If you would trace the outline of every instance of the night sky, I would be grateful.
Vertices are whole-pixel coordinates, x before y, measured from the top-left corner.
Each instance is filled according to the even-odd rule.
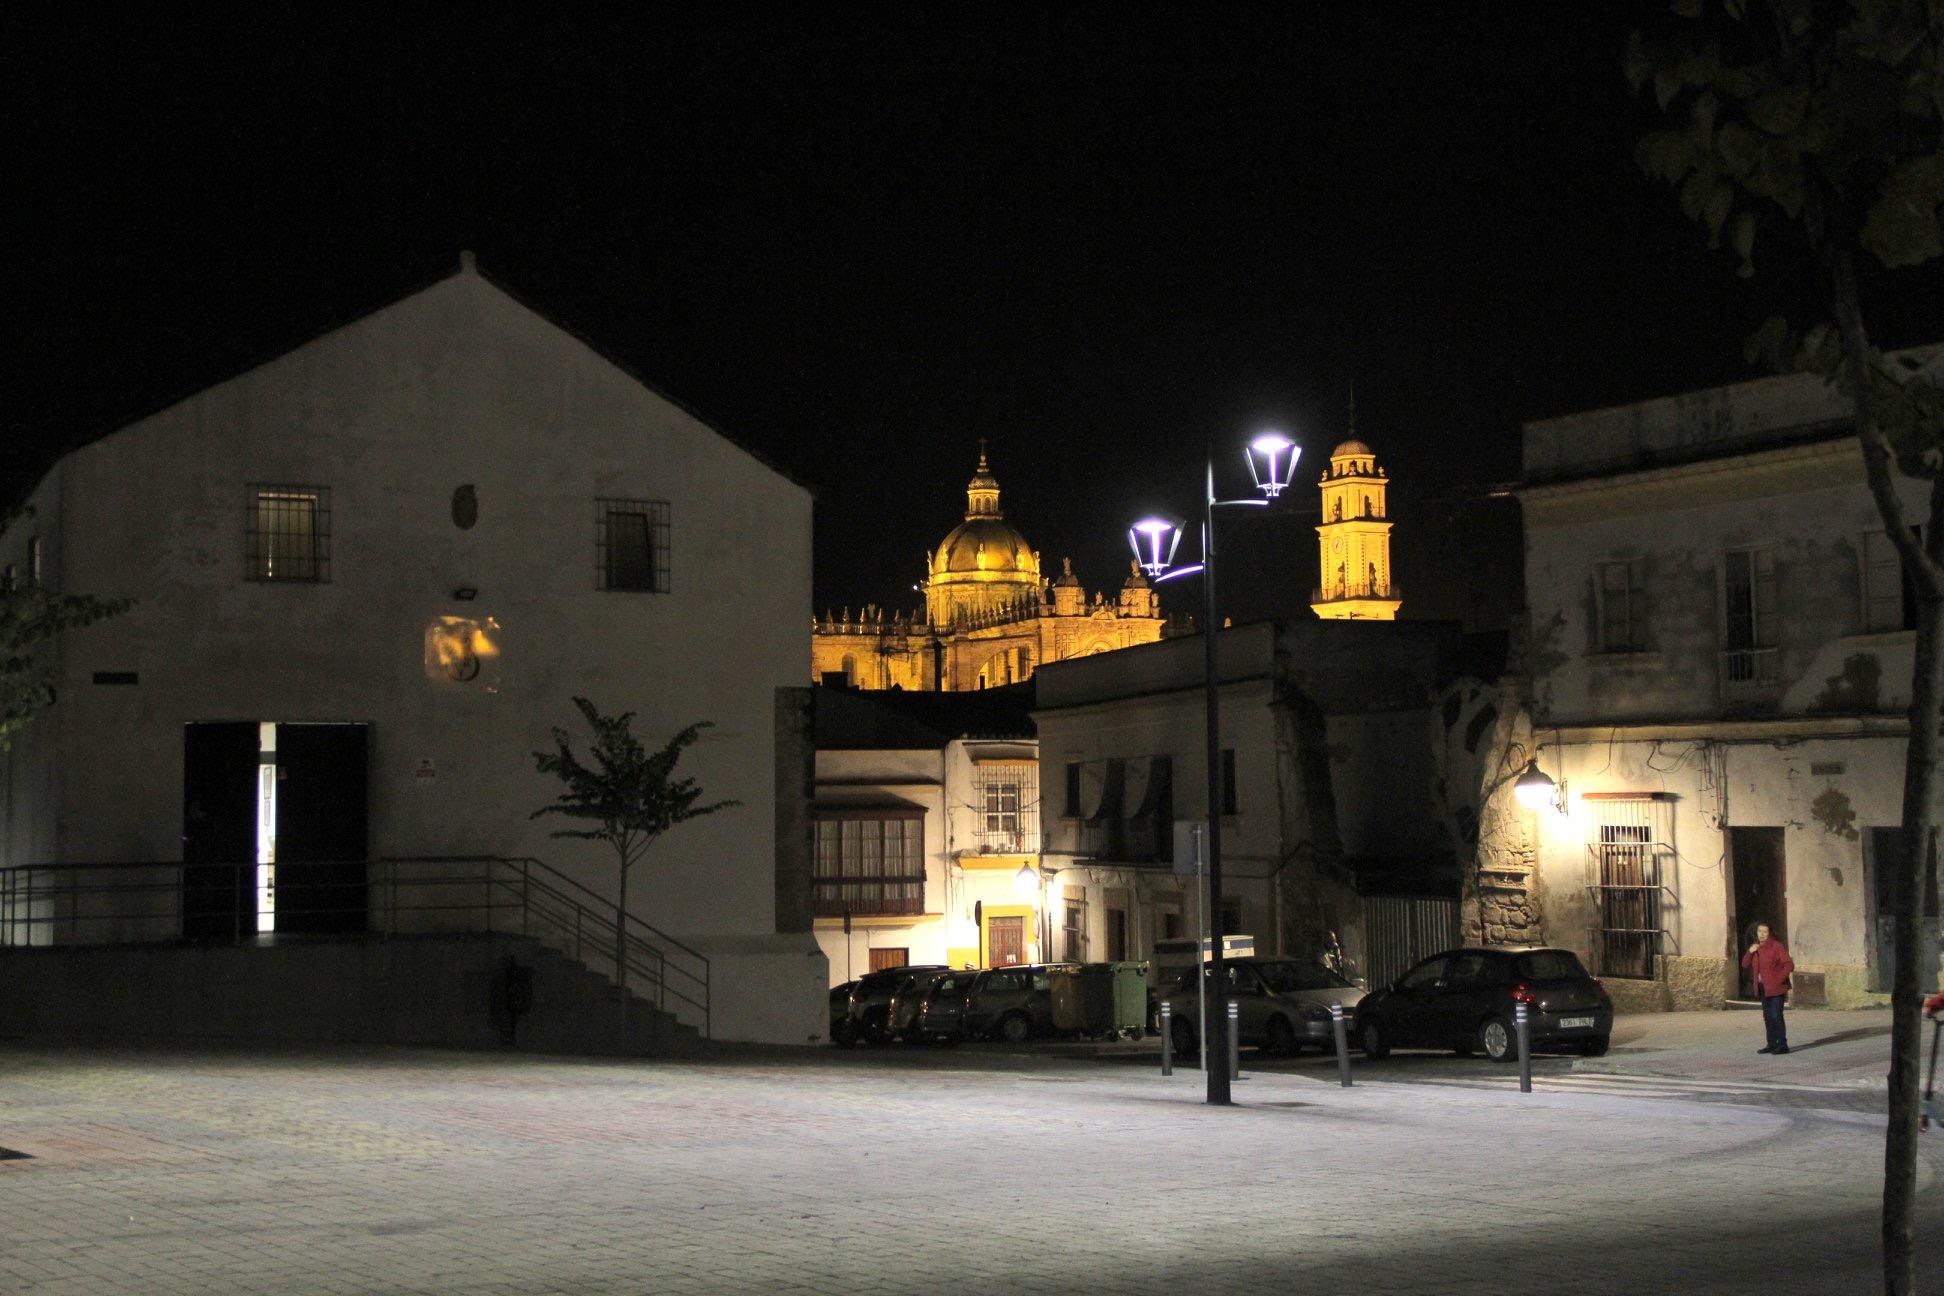
[[[1090,586],[1119,586],[1126,524],[1140,509],[1196,506],[1202,448],[1214,444],[1236,490],[1246,436],[1275,425],[1306,447],[1293,507],[1233,529],[1224,603],[1240,617],[1304,598],[1314,578],[1315,473],[1344,430],[1346,394],[1356,384],[1359,431],[1390,470],[1404,613],[1491,626],[1517,605],[1517,511],[1487,489],[1516,476],[1520,422],[1746,376],[1740,339],[1778,304],[1812,319],[1813,296],[1772,278],[1744,286],[1631,160],[1632,142],[1653,117],[1622,80],[1623,6],[1462,4],[1088,9],[801,6],[792,16],[711,4],[634,21],[567,6],[296,17],[266,5],[253,25],[202,26],[163,6],[120,27],[0,18],[9,240],[0,473],[16,488],[55,453],[437,277],[469,246],[486,272],[620,357],[659,388],[817,487],[816,603],[911,605],[924,554],[958,519],[979,436],[988,436],[1007,511],[1054,570],[1067,553]],[[1884,344],[1938,339],[1938,275],[1872,281],[1867,306]]]

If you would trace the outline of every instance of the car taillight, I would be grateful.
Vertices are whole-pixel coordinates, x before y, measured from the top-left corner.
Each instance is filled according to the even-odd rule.
[[[1596,978],[1593,982],[1597,993],[1600,999],[1604,1001],[1610,998],[1602,980]]]
[[[1512,992],[1512,998],[1515,1003],[1521,1003],[1529,1005],[1536,1005],[1538,1001],[1538,996],[1530,987],[1522,984],[1516,986]]]

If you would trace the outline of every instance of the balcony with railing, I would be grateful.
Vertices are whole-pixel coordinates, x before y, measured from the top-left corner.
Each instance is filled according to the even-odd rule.
[[[1751,647],[1724,650],[1720,654],[1720,683],[1723,700],[1744,700],[1764,698],[1773,695],[1780,685],[1779,649],[1774,647]]]
[[[925,913],[925,875],[921,873],[844,878],[816,878],[813,884],[813,916],[823,918],[919,916]]]

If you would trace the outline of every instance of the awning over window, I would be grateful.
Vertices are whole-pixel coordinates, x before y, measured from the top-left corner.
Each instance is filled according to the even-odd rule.
[[[865,795],[820,797],[810,808],[811,818],[819,820],[844,819],[860,820],[921,819],[927,814],[924,806],[889,794],[867,794]]]

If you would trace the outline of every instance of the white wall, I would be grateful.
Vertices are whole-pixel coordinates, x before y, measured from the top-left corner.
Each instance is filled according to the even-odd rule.
[[[8,848],[83,860],[174,859],[180,855],[183,724],[206,720],[359,721],[371,724],[370,847],[375,854],[532,853],[611,895],[613,872],[594,843],[553,841],[528,815],[558,791],[531,763],[555,724],[586,740],[569,698],[585,694],[606,710],[636,710],[635,732],[651,743],[696,719],[715,723],[683,762],[711,799],[734,798],[741,806],[674,830],[631,880],[631,910],[682,937],[774,934],[774,689],[801,681],[808,664],[811,505],[808,494],[474,274],[462,273],[67,456],[53,472],[61,507],[40,517],[51,583],[71,591],[139,599],[129,614],[71,634],[61,650],[61,703],[41,722],[56,738],[55,832],[9,826]],[[276,584],[245,580],[246,489],[255,482],[329,487],[332,535],[328,584]],[[607,593],[596,590],[596,497],[654,498],[671,504],[671,593]],[[428,676],[422,654],[427,623],[442,613],[497,619],[505,648],[496,669],[467,686]],[[461,531],[449,515],[453,490],[475,486],[480,520]],[[14,815],[30,826],[44,813],[20,789],[39,776],[10,771]],[[93,686],[99,670],[140,672],[137,687]],[[478,589],[475,602],[451,598],[460,586]]]

